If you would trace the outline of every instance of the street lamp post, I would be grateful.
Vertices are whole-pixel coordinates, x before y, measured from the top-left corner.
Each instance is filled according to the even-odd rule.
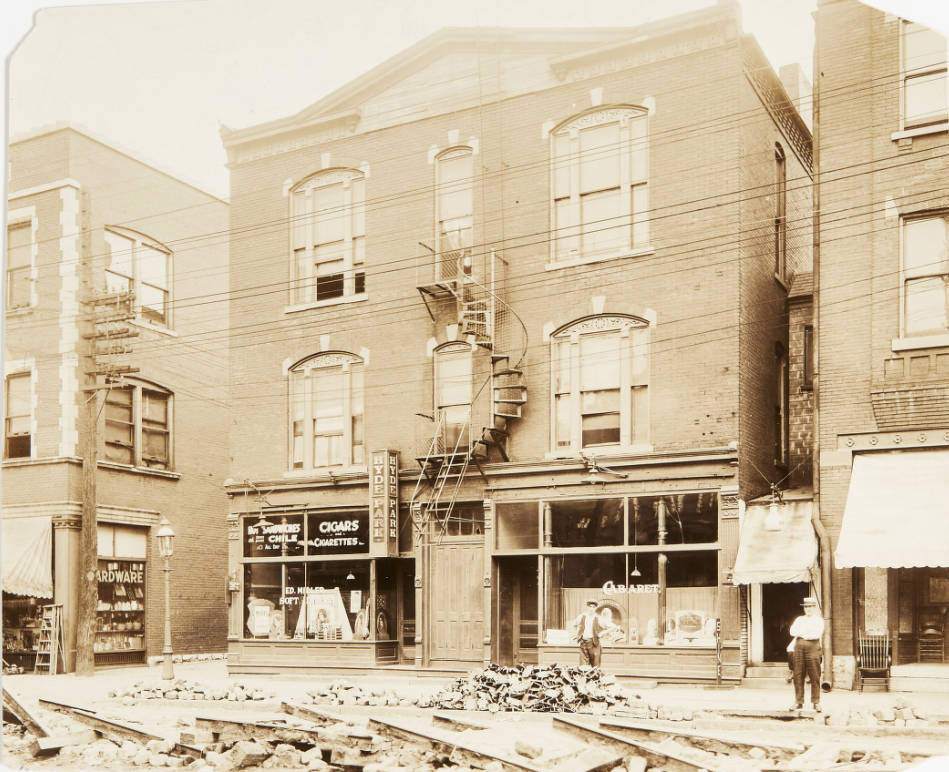
[[[175,534],[168,520],[163,516],[160,522],[157,537],[159,553],[163,560],[164,584],[164,634],[162,679],[169,680],[174,678],[172,655],[171,625],[170,560],[173,554],[173,545]]]

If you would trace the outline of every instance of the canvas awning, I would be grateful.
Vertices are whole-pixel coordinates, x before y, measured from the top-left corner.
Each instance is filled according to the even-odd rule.
[[[52,526],[50,517],[28,517],[24,518],[3,518],[2,523],[2,551],[0,555],[2,566],[2,591],[19,595],[53,599],[52,552]]]
[[[777,503],[774,515],[769,518],[771,502],[753,502],[746,508],[740,532],[738,552],[733,572],[733,584],[742,584],[809,582],[818,557],[818,545],[811,521],[812,500],[793,500]]]
[[[834,556],[836,568],[859,567],[900,568],[921,567],[949,567],[949,450],[913,450],[860,454],[855,455],[841,531]]]

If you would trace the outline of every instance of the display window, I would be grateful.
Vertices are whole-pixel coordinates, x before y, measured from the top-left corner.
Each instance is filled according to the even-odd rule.
[[[693,492],[659,496],[619,497],[496,504],[498,549],[541,552],[544,566],[542,642],[551,645],[574,645],[578,620],[588,600],[596,600],[602,628],[601,641],[605,646],[716,646],[719,574],[718,557],[718,492]],[[542,546],[537,549],[539,512],[542,516]]]
[[[32,667],[31,663],[38,647],[43,605],[51,603],[50,599],[20,596],[4,592],[2,597],[3,611],[3,658],[12,664]]]
[[[99,557],[96,576],[98,596],[96,614],[96,633],[93,647],[100,663],[115,663],[127,661],[128,657],[143,658],[146,647],[145,629],[147,529],[133,526],[102,524],[97,528]]]
[[[382,608],[373,613],[370,589],[370,569],[368,560],[357,563],[336,561],[323,563],[247,563],[244,568],[245,614],[245,636],[249,638],[275,640],[300,640],[345,641],[377,639],[380,632],[389,635],[389,619],[376,619]]]

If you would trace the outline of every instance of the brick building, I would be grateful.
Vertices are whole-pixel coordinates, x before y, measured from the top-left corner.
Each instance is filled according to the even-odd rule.
[[[2,467],[4,659],[32,669],[42,604],[63,605],[66,664],[71,670],[75,658],[81,500],[83,361],[80,357],[89,288],[81,266],[90,259],[94,292],[134,292],[133,352],[120,360],[139,370],[99,397],[98,504],[99,594],[94,658],[99,665],[139,662],[162,651],[162,575],[152,530],[164,515],[177,533],[173,570],[173,641],[176,654],[224,650],[226,537],[220,526],[220,512],[226,501],[222,486],[226,474],[228,422],[225,407],[226,347],[200,341],[223,333],[227,320],[227,254],[227,203],[77,129],[57,126],[13,141],[9,146],[4,359],[5,440]]]
[[[738,679],[755,638],[775,647],[774,620],[796,612],[797,596],[763,603],[750,618],[744,591],[732,583],[742,507],[790,472],[788,286],[810,268],[810,134],[754,39],[742,32],[736,5],[723,3],[709,9],[628,29],[443,29],[297,114],[265,124],[222,132],[231,171],[231,396],[233,408],[229,560],[230,581],[229,658],[234,672],[412,665],[431,668],[471,667],[489,661],[574,661],[571,624],[588,597],[613,624],[603,664],[612,670],[673,680]],[[798,595],[809,590],[814,554],[788,578]],[[810,546],[809,502],[790,507]]]
[[[949,199],[943,186],[947,170],[946,39],[934,31],[851,0],[823,0],[818,7],[819,120],[818,125],[822,215],[818,291],[820,507],[835,546],[833,644],[847,681],[861,635],[888,634],[894,648],[893,689],[946,687],[949,592],[949,322],[946,214]]]

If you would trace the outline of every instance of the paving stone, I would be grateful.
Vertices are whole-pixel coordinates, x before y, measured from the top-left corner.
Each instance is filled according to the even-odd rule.
[[[515,743],[514,749],[516,753],[530,759],[536,759],[543,755],[543,750],[541,747],[521,739],[518,739]]]

